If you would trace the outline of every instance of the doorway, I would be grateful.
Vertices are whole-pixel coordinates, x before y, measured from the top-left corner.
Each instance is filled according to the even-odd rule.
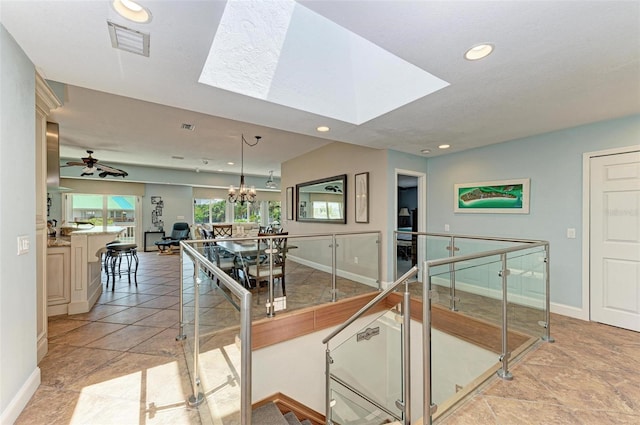
[[[585,242],[588,246],[584,251],[584,258],[588,259],[586,269],[588,292],[588,305],[591,320],[640,332],[640,151],[627,151],[608,151],[585,154],[585,176],[588,180],[588,202],[586,206]]]
[[[395,220],[395,229],[404,232],[420,232],[425,230],[426,204],[426,174],[407,170],[396,169]],[[408,271],[413,265],[420,264],[424,256],[424,237],[418,237],[414,235],[399,234],[397,243],[398,247],[395,258],[395,274],[394,279]]]

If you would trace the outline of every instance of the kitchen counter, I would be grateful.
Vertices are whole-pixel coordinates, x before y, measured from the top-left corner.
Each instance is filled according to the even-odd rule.
[[[67,236],[52,238],[48,241],[48,257],[52,262],[51,274],[48,270],[47,285],[50,291],[48,315],[85,313],[89,311],[102,293],[101,270],[101,256],[106,244],[114,240],[126,229],[122,227],[112,226],[98,226],[91,228],[74,230]],[[63,254],[68,251],[68,255]]]

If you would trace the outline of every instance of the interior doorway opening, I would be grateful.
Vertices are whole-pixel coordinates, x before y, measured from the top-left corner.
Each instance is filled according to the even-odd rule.
[[[396,205],[396,230],[406,232],[417,232],[420,228],[419,212],[424,210],[418,207],[420,203],[419,196],[419,176],[411,174],[405,174],[402,172],[397,172]],[[414,235],[398,234],[396,258],[395,259],[396,263],[397,277],[403,274],[418,263],[418,254],[417,237]]]

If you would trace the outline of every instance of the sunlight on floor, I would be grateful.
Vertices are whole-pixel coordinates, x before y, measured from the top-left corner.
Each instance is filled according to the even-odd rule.
[[[181,374],[177,360],[168,363],[141,370],[84,387],[81,391],[70,424],[111,423],[129,424],[170,423],[189,423],[189,413],[184,409],[187,378],[186,371]]]
[[[205,393],[212,418],[219,418],[220,422],[215,423],[232,423],[239,421],[240,405],[240,369],[241,357],[239,348],[235,343],[220,348],[204,352],[200,355],[200,371],[201,387]]]

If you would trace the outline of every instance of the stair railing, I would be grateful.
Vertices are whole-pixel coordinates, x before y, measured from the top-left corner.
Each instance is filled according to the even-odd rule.
[[[328,425],[332,424],[331,417],[331,381],[333,378],[331,372],[331,351],[329,347],[329,342],[357,320],[362,317],[374,307],[385,300],[390,294],[398,289],[401,285],[405,285],[401,307],[401,312],[403,316],[402,339],[403,350],[402,363],[402,391],[403,399],[396,405],[403,411],[402,420],[404,425],[409,425],[411,420],[410,407],[411,393],[410,370],[410,323],[411,319],[410,314],[410,295],[408,287],[410,279],[418,274],[418,267],[414,266],[397,280],[354,314],[323,339],[321,343],[326,344],[326,397],[325,404],[327,423]],[[380,409],[393,416],[395,416],[375,401],[358,391],[357,389],[347,385],[349,389],[363,399]]]

